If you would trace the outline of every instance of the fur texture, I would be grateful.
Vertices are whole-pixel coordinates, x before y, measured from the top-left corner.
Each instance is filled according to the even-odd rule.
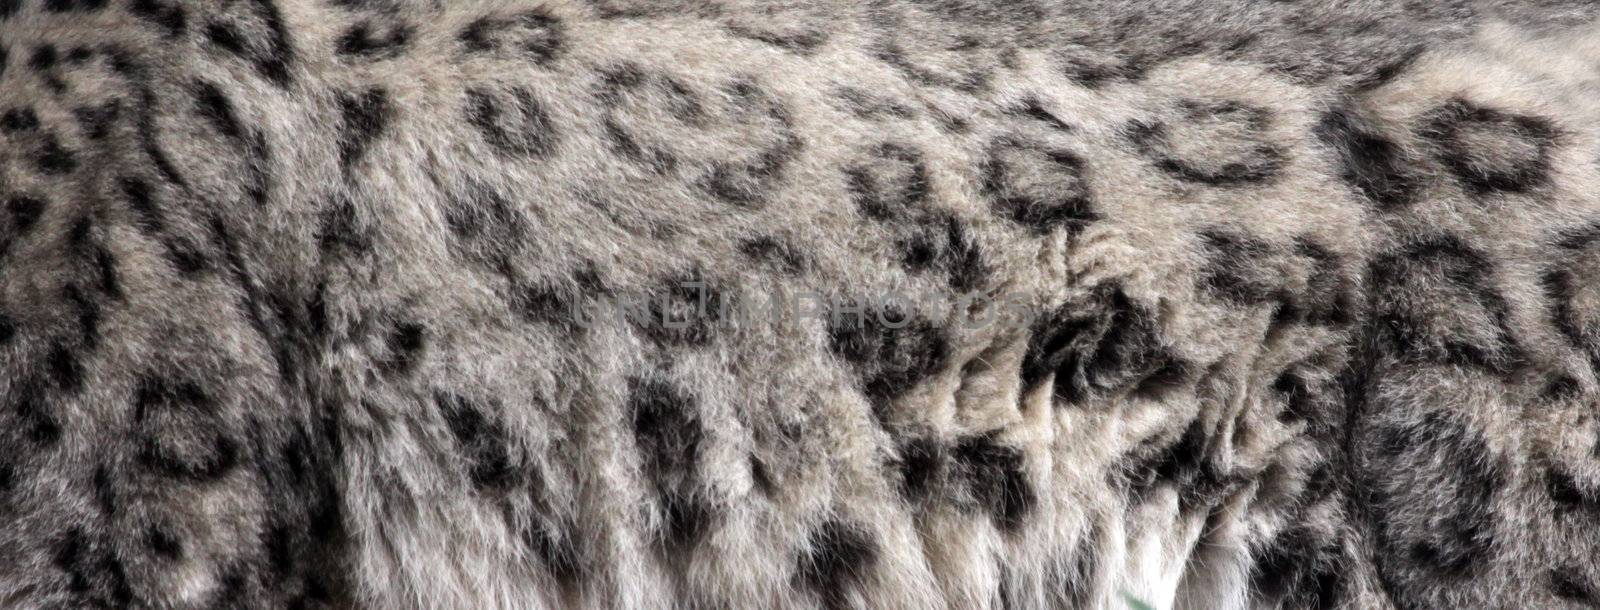
[[[1162,608],[1583,608],[1600,606],[1600,200],[1600,30],[1589,2],[782,0],[0,0],[0,605],[9,608],[1118,608],[1129,594]],[[722,304],[807,302],[809,310],[751,317]],[[626,315],[571,316],[611,302],[640,303]]]

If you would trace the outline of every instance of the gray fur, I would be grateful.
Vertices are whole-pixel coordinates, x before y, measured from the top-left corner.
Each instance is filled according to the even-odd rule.
[[[1160,608],[1592,607],[1600,603],[1600,377],[1599,41],[1591,3],[937,0],[587,0],[435,2],[400,0],[0,0],[0,605],[9,608],[1105,608],[1137,596]],[[808,315],[743,316],[715,305],[894,293],[918,298]],[[648,316],[571,314],[645,296]]]

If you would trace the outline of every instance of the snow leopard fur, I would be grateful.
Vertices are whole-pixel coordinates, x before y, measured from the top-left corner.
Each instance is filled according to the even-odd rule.
[[[1600,608],[1600,11],[1593,2],[1541,0],[0,0],[0,608],[1011,609],[1078,608]]]

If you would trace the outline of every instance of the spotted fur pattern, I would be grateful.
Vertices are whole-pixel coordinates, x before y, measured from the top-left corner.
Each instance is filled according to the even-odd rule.
[[[1600,600],[1600,228],[1600,32],[1591,2],[1159,0],[0,0],[0,606],[7,608],[1119,608],[1130,595],[1159,608],[1593,608]],[[819,294],[817,314],[745,318],[708,304]],[[836,295],[982,294],[986,299],[851,302]],[[637,297],[637,315],[573,318],[585,306]]]

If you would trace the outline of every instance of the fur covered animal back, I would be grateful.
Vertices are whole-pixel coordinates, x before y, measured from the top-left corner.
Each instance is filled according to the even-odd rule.
[[[1010,609],[1083,608],[1594,608],[1600,604],[1600,11],[1589,1],[1155,0],[0,0],[0,608]]]

